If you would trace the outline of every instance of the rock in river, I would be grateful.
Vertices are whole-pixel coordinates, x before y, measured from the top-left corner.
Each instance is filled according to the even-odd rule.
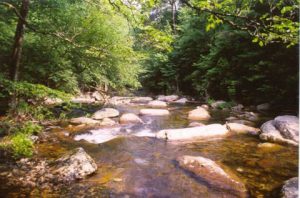
[[[132,99],[131,102],[134,103],[147,103],[153,100],[151,97],[136,97]]]
[[[132,113],[127,113],[123,114],[120,118],[120,123],[122,124],[137,123],[143,123],[143,121],[136,115]]]
[[[189,100],[185,98],[181,98],[181,99],[175,101],[172,103],[178,104],[182,104],[182,105],[187,103],[188,101]]]
[[[193,120],[209,120],[211,117],[208,111],[205,109],[201,107],[197,107],[197,109],[195,109],[189,112],[188,117],[188,119]]]
[[[217,100],[219,101],[216,101],[210,104],[211,107],[215,109],[220,108],[225,105],[226,105],[226,101],[221,100]]]
[[[69,121],[73,124],[78,124],[76,125],[82,124],[93,125],[100,124],[100,122],[92,119],[91,118],[83,117],[79,117],[77,118],[73,118]]]
[[[163,116],[168,115],[170,114],[168,110],[164,109],[141,109],[140,112],[140,114],[144,115],[157,116]]]
[[[185,140],[202,139],[214,137],[223,136],[227,135],[229,131],[228,130],[225,125],[216,124],[213,124],[204,126],[188,128],[174,129],[168,129],[159,131],[156,135],[157,138],[160,138],[170,140]]]
[[[119,111],[115,109],[111,108],[105,108],[103,109],[102,109],[98,111],[95,112],[92,117],[94,119],[100,120],[106,118],[116,117],[119,116]]]
[[[292,178],[286,181],[282,188],[281,192],[282,196],[282,198],[298,198],[298,177],[293,177],[295,178]]]
[[[171,102],[176,100],[180,97],[179,96],[175,95],[169,95],[167,96],[161,95],[157,97],[157,100],[168,102]]]
[[[283,116],[279,116],[274,119],[267,122],[262,125],[261,128],[262,134],[261,132],[260,137],[262,140],[269,141],[277,143],[285,143],[298,146],[299,139],[298,141],[299,135],[299,122],[298,117],[294,116],[287,115]]]
[[[199,156],[182,156],[177,158],[177,161],[180,167],[188,172],[193,174],[199,181],[209,185],[211,187],[221,190],[223,190],[230,194],[233,194],[238,197],[247,197],[247,190],[244,184],[239,180],[237,176],[227,170],[226,171],[213,161],[209,159]]]
[[[148,104],[148,106],[155,108],[162,108],[167,107],[167,103],[163,101],[155,100],[154,101],[150,101]]]
[[[55,161],[55,165],[51,168],[53,171],[52,170],[53,176],[54,174],[58,181],[72,181],[78,179],[82,179],[89,175],[93,173],[97,170],[97,165],[93,159],[85,152],[83,148],[80,147],[71,152],[66,154],[62,157]]]
[[[238,134],[245,133],[245,134],[258,135],[258,134],[260,130],[260,129],[249,126],[243,124],[235,123],[227,123],[226,125],[230,131]]]

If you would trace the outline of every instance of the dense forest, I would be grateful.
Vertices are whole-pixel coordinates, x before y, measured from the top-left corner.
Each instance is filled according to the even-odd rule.
[[[249,106],[265,103],[297,111],[299,98],[298,94],[299,72],[298,67],[299,27],[299,0],[147,0],[143,1],[137,0],[0,0],[0,155],[13,160],[31,156],[35,153],[34,142],[30,137],[43,131],[48,122],[56,122],[67,119],[75,108],[90,109],[69,101],[73,98],[88,93],[98,92],[104,98],[110,96],[150,96],[174,94],[210,104],[218,99],[227,101],[226,107],[241,103]],[[62,106],[44,105],[47,100],[62,100]]]

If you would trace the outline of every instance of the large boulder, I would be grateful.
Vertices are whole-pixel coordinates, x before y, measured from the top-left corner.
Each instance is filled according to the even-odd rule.
[[[203,139],[215,137],[223,136],[227,135],[229,131],[226,127],[226,126],[218,124],[212,124],[204,126],[187,128],[175,129],[168,129],[157,132],[156,137],[158,138],[170,140],[188,140]]]
[[[260,130],[260,129],[249,126],[243,124],[235,123],[227,123],[226,125],[229,130],[234,133],[241,134],[247,134],[258,135],[258,134]]]
[[[274,119],[269,121],[265,123],[261,126],[261,133],[259,137],[263,140],[278,143],[284,143],[293,145],[297,146],[299,141],[298,139],[299,137],[299,122],[298,118],[299,117],[286,115],[287,116],[279,116]]]
[[[130,100],[132,101],[130,102],[135,103],[147,103],[153,100],[153,98],[149,97],[136,97]]]
[[[119,116],[119,111],[115,109],[111,108],[105,108],[103,109],[102,109],[98,111],[95,112],[92,117],[94,119],[100,120],[106,118],[116,117]]]
[[[226,101],[220,100],[217,101],[213,102],[209,105],[213,108],[216,109],[218,108],[222,108],[225,104],[226,106]]]
[[[79,125],[82,124],[91,125],[100,124],[100,122],[92,119],[91,118],[83,117],[80,117],[76,118],[72,118],[70,121],[71,124]]]
[[[132,113],[126,113],[122,115],[121,115],[120,119],[120,123],[123,124],[138,123],[143,123],[143,121],[136,115]]]
[[[283,186],[281,192],[282,198],[298,198],[298,177],[293,177],[295,178],[292,178],[286,181]]]
[[[168,102],[171,102],[176,100],[180,97],[176,95],[171,95],[163,96],[165,95],[161,95],[157,97],[157,100]]]
[[[202,157],[198,156],[182,156],[177,158],[177,161],[180,167],[186,171],[193,174],[197,178],[198,178],[202,181],[207,184],[211,187],[224,191],[231,195],[235,195],[237,197],[247,197],[247,190],[245,186],[239,179],[235,174],[228,170],[225,171],[223,168],[213,161],[207,158]]]
[[[55,161],[55,165],[51,168],[52,170],[53,176],[54,174],[58,181],[72,181],[78,179],[82,179],[89,175],[93,173],[97,170],[97,165],[93,159],[85,152],[83,148],[78,148],[73,151],[64,155],[64,156],[60,158]]]
[[[205,109],[201,107],[197,107],[197,109],[195,109],[189,112],[188,117],[189,120],[209,120],[211,117],[208,111]]]
[[[148,104],[148,106],[152,107],[153,108],[162,108],[167,107],[167,103],[163,101],[155,100],[154,101],[150,101]]]
[[[140,112],[141,115],[145,115],[156,116],[162,116],[169,115],[170,113],[168,110],[164,109],[141,109]]]

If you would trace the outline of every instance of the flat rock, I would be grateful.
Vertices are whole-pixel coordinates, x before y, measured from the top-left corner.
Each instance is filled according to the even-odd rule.
[[[205,109],[201,107],[197,107],[197,109],[195,109],[189,112],[188,115],[188,119],[191,120],[209,120],[211,117],[208,111]]]
[[[113,139],[117,138],[121,136],[121,129],[120,127],[117,127],[113,128],[106,128],[91,130],[87,133],[76,135],[74,138],[74,140],[78,141],[83,140],[87,141],[91,143],[98,144],[107,142]]]
[[[83,117],[79,117],[77,118],[72,118],[70,121],[70,123],[78,125],[83,124],[92,125],[96,124],[100,124],[100,122],[92,119],[91,118]]]
[[[295,116],[279,116],[272,120],[271,120],[265,123],[261,126],[261,131],[262,131],[259,137],[263,140],[272,142],[279,143],[289,144],[297,146],[298,145],[299,131],[299,121],[297,117]]]
[[[103,109],[102,109],[98,111],[95,112],[92,117],[94,119],[100,120],[106,118],[116,117],[119,116],[119,111],[115,109],[111,108],[105,108]]]
[[[46,99],[45,97],[44,104],[47,105],[57,105],[63,103],[63,100],[59,98],[51,98],[47,97]]]
[[[157,100],[168,102],[171,102],[176,100],[180,97],[177,95],[171,95],[163,96],[165,95],[161,95],[157,97]]]
[[[130,102],[135,103],[147,103],[153,100],[153,98],[149,97],[136,97],[130,100],[132,101]]]
[[[168,110],[164,109],[141,109],[140,112],[141,115],[145,115],[156,116],[162,116],[169,115],[170,113]]]
[[[187,103],[188,101],[188,99],[184,98],[180,98],[182,99],[179,99],[175,101],[172,102],[176,104],[181,104],[182,105]]]
[[[226,127],[226,126],[218,124],[213,124],[204,126],[187,128],[175,129],[168,129],[157,132],[156,137],[158,138],[170,140],[184,140],[203,139],[222,136],[223,136],[227,135],[229,131]]]
[[[226,125],[230,131],[238,134],[247,134],[258,135],[258,134],[260,130],[260,129],[249,126],[243,124],[235,123],[227,123]]]
[[[167,107],[167,103],[163,101],[155,100],[151,101],[147,104],[147,105],[153,108],[162,108]]]
[[[231,195],[234,195],[238,197],[247,197],[247,190],[244,184],[240,181],[238,177],[228,170],[225,171],[223,168],[213,161],[207,158],[202,157],[198,156],[182,156],[177,158],[177,161],[180,167],[190,173],[191,173],[201,182],[207,183],[209,186],[221,190],[223,190]]]
[[[121,115],[120,119],[120,123],[123,124],[138,123],[143,123],[143,121],[136,115],[132,113],[126,113],[122,115]]]
[[[78,179],[82,179],[89,175],[93,173],[97,170],[97,165],[93,159],[85,152],[83,148],[80,147],[71,152],[66,154],[62,157],[56,160],[55,162],[55,166],[50,169],[52,169],[52,173],[56,176],[58,181],[72,181]]]
[[[283,186],[281,191],[282,197],[283,198],[298,198],[298,177],[293,177],[295,178],[292,178],[286,181],[285,182]]]
[[[72,99],[71,98],[71,102],[76,103],[84,103],[88,104],[96,102],[95,101],[95,99],[93,98],[77,97]]]

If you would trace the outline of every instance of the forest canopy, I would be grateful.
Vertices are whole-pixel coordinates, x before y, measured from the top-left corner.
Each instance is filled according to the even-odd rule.
[[[289,98],[297,102],[298,58],[299,2],[295,0],[264,0],[256,1],[226,0],[222,1],[214,0],[178,0],[163,1],[83,0],[5,0],[0,3],[0,61],[1,79],[45,85],[50,88],[71,94],[108,87],[114,91],[132,90],[142,88],[152,93],[171,93],[175,92],[203,98],[218,98],[258,103],[271,100],[279,102]]]

